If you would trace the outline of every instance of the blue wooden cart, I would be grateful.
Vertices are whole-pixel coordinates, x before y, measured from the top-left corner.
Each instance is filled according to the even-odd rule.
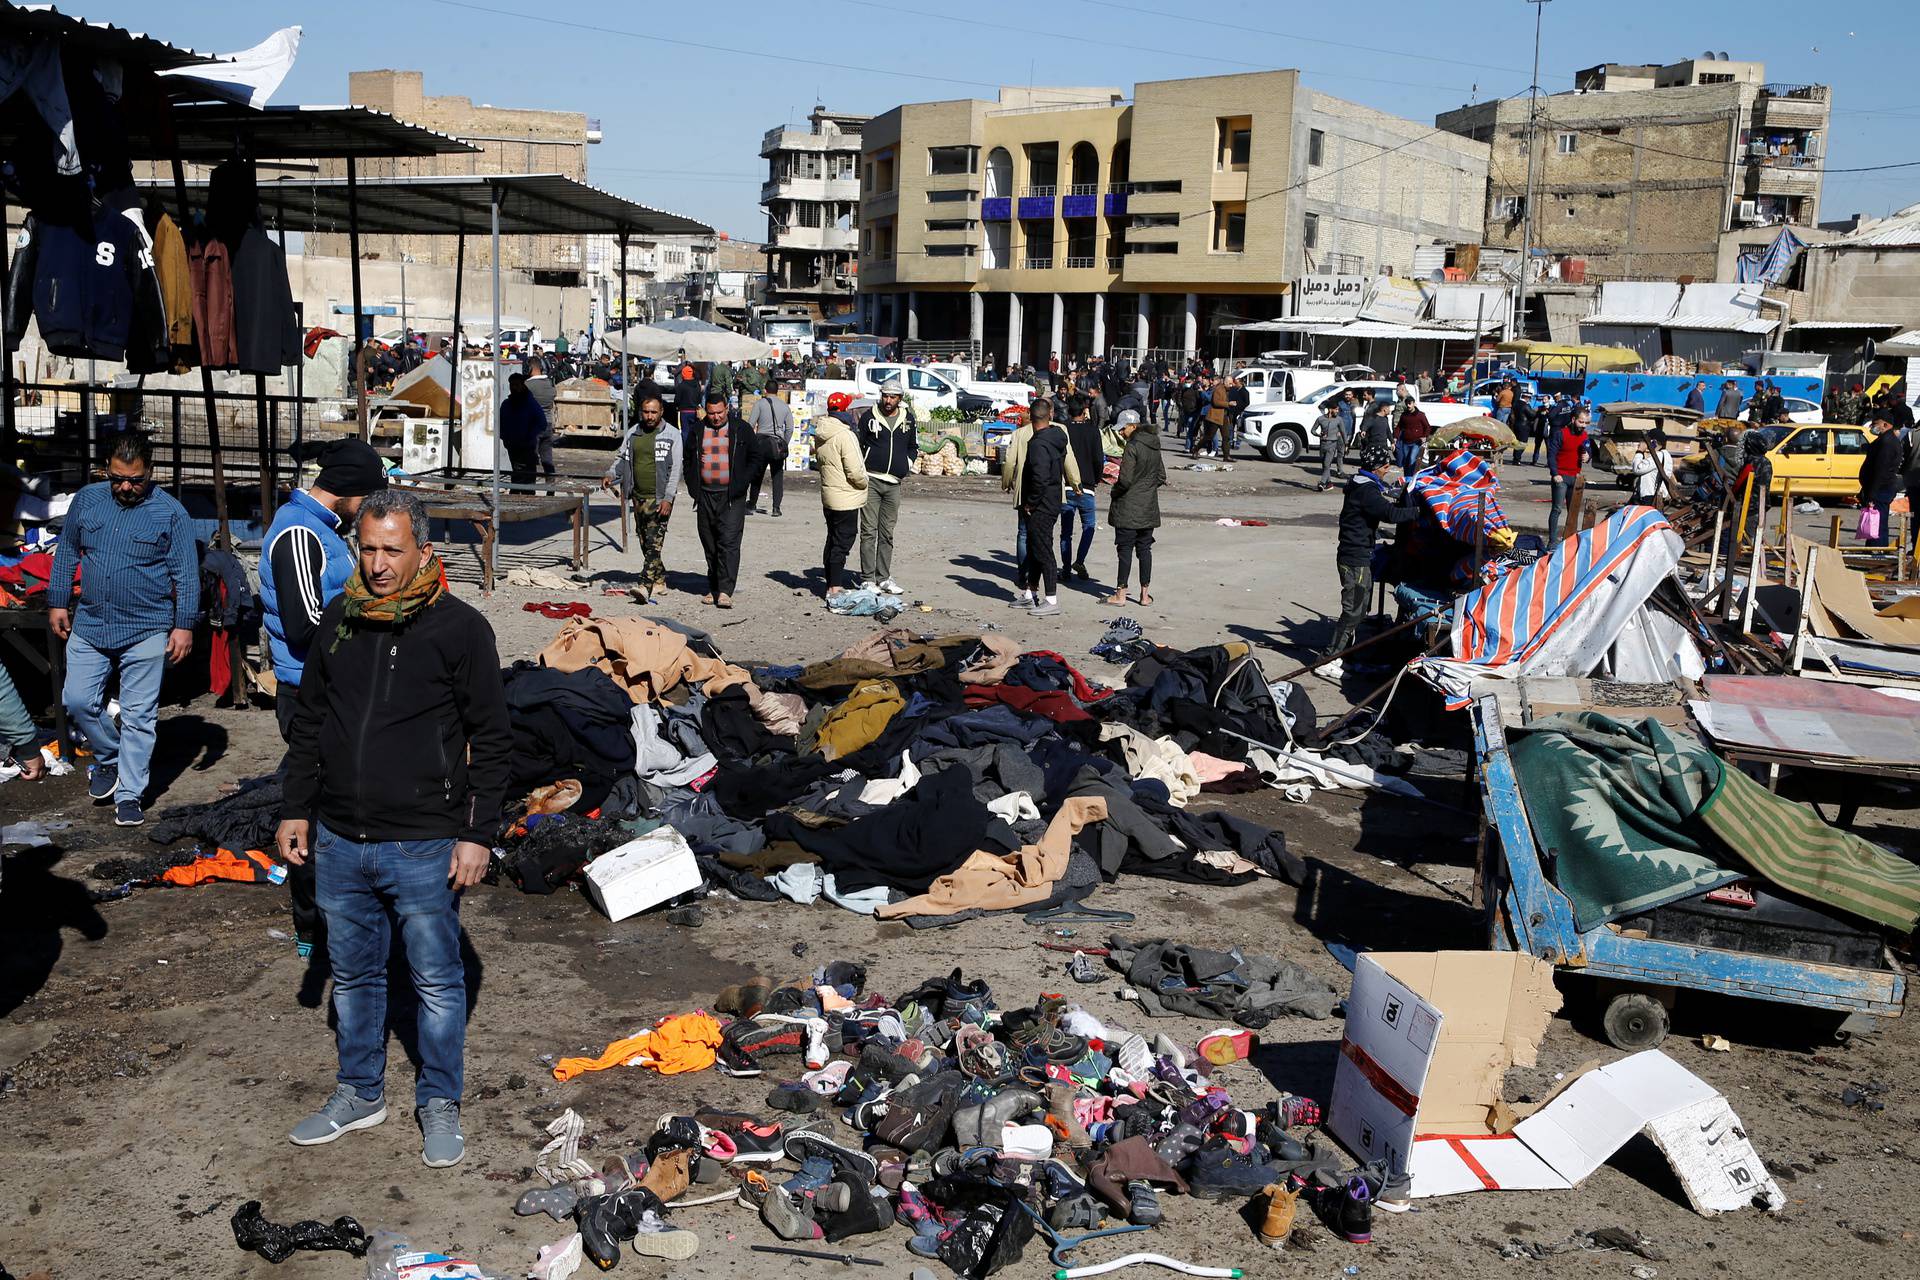
[[[1891,1017],[1901,1014],[1905,983],[1889,955],[1884,969],[1872,969],[1814,962],[1631,936],[1604,925],[1583,931],[1576,926],[1571,903],[1546,876],[1509,754],[1499,707],[1492,696],[1477,699],[1472,712],[1486,827],[1479,879],[1493,949],[1524,951],[1553,963],[1558,969],[1600,980],[1612,994],[1602,1020],[1609,1042],[1627,1051],[1654,1047],[1665,1037],[1675,991],[1691,989],[1855,1014]]]

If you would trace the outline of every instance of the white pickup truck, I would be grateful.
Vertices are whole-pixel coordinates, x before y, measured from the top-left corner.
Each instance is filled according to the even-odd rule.
[[[964,391],[985,397],[992,402],[993,410],[997,413],[1011,407],[1028,407],[1036,393],[1031,383],[1012,381],[987,381],[980,379],[972,366],[963,363],[933,362],[923,367],[955,383]]]
[[[1241,439],[1275,462],[1296,461],[1310,451],[1317,453],[1321,437],[1316,423],[1322,407],[1353,389],[1382,401],[1391,400],[1399,384],[1386,381],[1360,380],[1344,381],[1317,389],[1304,399],[1251,405],[1242,418]],[[1435,428],[1486,414],[1484,409],[1470,404],[1446,403],[1432,398],[1419,400],[1420,406]],[[1356,440],[1361,427],[1360,415],[1356,415],[1354,432]]]
[[[876,401],[885,382],[898,378],[918,411],[923,415],[935,408],[948,408],[980,416],[992,416],[1011,403],[1026,404],[1032,395],[1031,387],[1013,383],[990,383],[971,386],[956,375],[967,366],[946,364],[922,366],[891,362],[871,362],[858,365],[851,380],[809,379],[805,384],[806,391],[824,393],[845,392],[858,401]],[[1014,393],[1024,391],[1027,398],[1014,399]]]

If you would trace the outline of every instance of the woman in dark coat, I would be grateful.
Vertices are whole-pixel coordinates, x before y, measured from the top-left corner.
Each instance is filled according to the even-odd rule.
[[[1117,589],[1102,603],[1117,607],[1126,605],[1132,560],[1137,552],[1140,569],[1139,604],[1151,605],[1152,550],[1157,527],[1161,521],[1157,494],[1167,480],[1159,433],[1152,423],[1144,423],[1136,410],[1125,410],[1115,423],[1125,439],[1118,477],[1111,490],[1109,522],[1114,531],[1118,560]]]

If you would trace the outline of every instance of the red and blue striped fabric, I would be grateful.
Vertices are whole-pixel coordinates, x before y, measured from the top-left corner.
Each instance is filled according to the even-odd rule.
[[[1464,543],[1472,544],[1476,537],[1474,523],[1478,516],[1480,495],[1484,493],[1487,498],[1485,528],[1488,533],[1509,527],[1499,502],[1499,483],[1491,463],[1460,447],[1438,462],[1409,479],[1408,488],[1426,507],[1449,535]]]
[[[1657,508],[1629,505],[1598,525],[1560,544],[1551,554],[1459,599],[1453,630],[1453,657],[1435,665],[1470,665],[1489,668],[1527,663],[1647,540],[1671,528]]]

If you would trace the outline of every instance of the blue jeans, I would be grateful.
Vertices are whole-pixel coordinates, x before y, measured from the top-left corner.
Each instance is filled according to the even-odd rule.
[[[1402,472],[1407,475],[1411,475],[1419,469],[1424,447],[1420,444],[1401,442],[1396,445],[1397,463]]]
[[[1549,555],[1557,544],[1563,518],[1566,513],[1575,477],[1554,475],[1551,479],[1551,502],[1547,532],[1547,548]]]
[[[1017,565],[1024,565],[1026,557],[1027,523],[1024,516],[1016,506],[1016,539],[1015,556]]]
[[[1065,567],[1083,563],[1092,543],[1097,525],[1097,506],[1095,493],[1088,491],[1077,494],[1069,494],[1064,499],[1060,522],[1061,564]],[[1069,554],[1073,549],[1072,533],[1077,514],[1081,530],[1077,556]]]
[[[453,839],[359,843],[316,823],[311,856],[315,858],[318,902],[326,921],[328,956],[333,974],[339,1082],[353,1087],[361,1098],[371,1100],[383,1095],[386,1062],[387,974],[393,918],[399,922],[418,1003],[418,1049],[422,1067],[416,1085],[416,1105],[441,1097],[458,1102],[463,1090],[463,1057],[467,1002],[456,893],[449,887]]]
[[[119,767],[115,802],[141,801],[146,788],[156,739],[159,695],[165,666],[166,632],[159,632],[124,648],[96,647],[74,630],[66,646],[66,673],[63,696],[68,715],[86,739],[99,764]],[[121,710],[118,726],[107,713],[106,687],[116,666],[120,676],[118,698]]]

